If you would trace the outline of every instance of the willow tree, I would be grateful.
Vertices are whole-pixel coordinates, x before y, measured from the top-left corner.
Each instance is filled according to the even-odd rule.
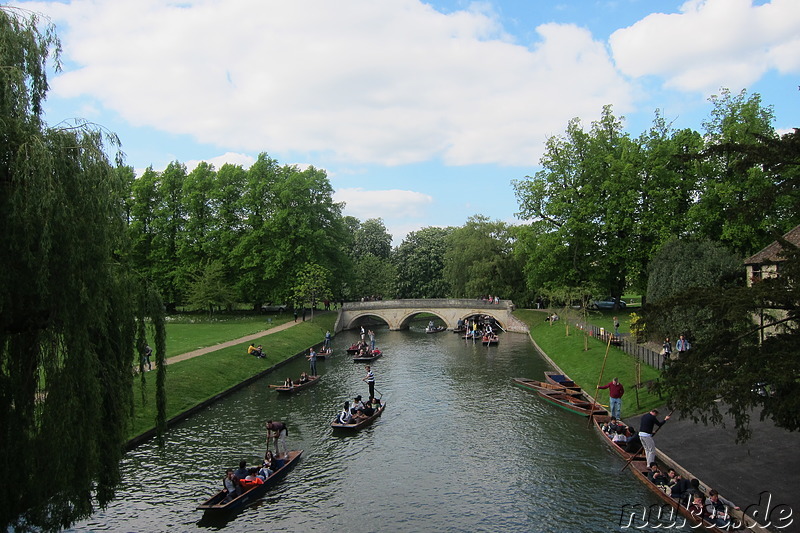
[[[143,283],[133,278],[126,265],[125,230],[125,179],[113,169],[103,147],[109,139],[102,130],[79,124],[69,128],[48,128],[42,120],[42,104],[48,88],[45,71],[49,57],[58,65],[59,42],[51,25],[40,26],[37,17],[13,8],[0,7],[0,246],[0,476],[7,481],[0,489],[0,528],[57,530],[110,501],[120,477],[119,466],[133,404],[132,366],[137,345],[142,343],[145,308],[161,313],[159,304],[146,296]],[[157,327],[156,362],[164,361],[163,327]],[[163,364],[156,382],[164,386]]]

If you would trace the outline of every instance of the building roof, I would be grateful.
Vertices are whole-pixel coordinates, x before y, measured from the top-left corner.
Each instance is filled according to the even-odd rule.
[[[784,260],[779,256],[784,249],[778,241],[773,241],[772,243],[754,255],[744,260],[744,265],[755,265],[773,262],[778,262]],[[800,224],[782,236],[785,240],[800,247]]]

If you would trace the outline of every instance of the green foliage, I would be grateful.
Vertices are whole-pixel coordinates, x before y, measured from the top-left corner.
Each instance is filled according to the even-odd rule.
[[[330,279],[330,271],[320,265],[309,263],[304,266],[297,275],[292,291],[293,301],[303,307],[307,305],[313,309],[318,301],[331,298]]]
[[[206,265],[202,271],[189,286],[188,293],[188,302],[199,309],[207,309],[209,314],[213,314],[215,306],[220,307],[230,307],[236,300],[236,296],[234,288],[228,283],[223,265],[217,260]]]
[[[680,334],[686,335],[690,340],[705,335],[708,328],[716,328],[717,325],[710,321],[706,311],[697,302],[695,296],[696,291],[701,288],[716,287],[723,288],[742,284],[744,277],[742,261],[721,245],[707,240],[697,241],[685,239],[676,239],[663,246],[651,261],[648,289],[649,301],[648,308],[645,312],[648,333],[655,339],[662,339],[666,336],[676,339]],[[682,303],[676,307],[672,302],[676,299]]]
[[[391,242],[392,238],[385,226],[382,219],[369,219],[360,224],[354,235],[354,242],[352,256],[356,258],[369,254],[381,259],[389,259],[391,252]]]
[[[501,295],[506,299],[514,298],[522,285],[522,270],[517,257],[513,252],[513,233],[504,222],[492,221],[485,217],[476,215],[469,218],[464,226],[454,229],[449,237],[447,249],[445,254],[443,275],[450,288],[449,296],[461,298],[474,298],[484,295]]]
[[[145,317],[152,321],[157,335],[156,357],[163,357],[164,349],[160,317],[161,303],[147,284],[134,275],[127,262],[125,224],[132,207],[127,201],[130,173],[112,168],[105,153],[104,139],[114,144],[114,135],[82,123],[66,129],[46,128],[40,119],[41,103],[48,87],[44,68],[49,55],[59,51],[53,28],[14,8],[0,7],[0,147],[0,335],[0,475],[12,481],[1,488],[0,528],[16,530],[58,530],[91,513],[95,505],[104,506],[111,500],[120,477],[119,466],[133,404],[131,364]],[[44,470],[46,459],[47,484],[34,474]],[[163,421],[163,405],[157,404],[155,413]],[[156,384],[163,397],[163,380]]]
[[[398,274],[396,282],[396,294],[398,298],[440,298],[447,297],[450,291],[448,285],[443,276],[445,256],[447,249],[448,236],[453,232],[452,228],[442,228],[428,227],[409,234],[397,249],[393,258]]]

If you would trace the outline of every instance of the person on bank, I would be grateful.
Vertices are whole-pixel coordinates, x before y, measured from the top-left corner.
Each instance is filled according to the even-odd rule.
[[[621,420],[621,408],[622,400],[625,390],[623,385],[619,382],[617,377],[614,377],[612,381],[605,385],[599,387],[599,389],[608,389],[609,391],[611,416],[617,420]]]
[[[642,416],[638,435],[645,450],[647,464],[654,463],[656,458],[655,444],[653,437],[655,425],[661,426],[671,417],[667,415],[662,422],[657,419],[658,409],[653,409],[649,412]]]
[[[279,447],[283,449],[285,457],[288,457],[288,450],[286,444],[286,438],[288,435],[288,428],[283,422],[270,420],[266,423],[267,435],[266,440],[268,448],[271,440],[274,439],[275,445],[275,455],[280,456]]]

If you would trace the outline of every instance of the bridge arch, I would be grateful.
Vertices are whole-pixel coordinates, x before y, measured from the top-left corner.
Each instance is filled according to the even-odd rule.
[[[489,315],[506,331],[528,332],[527,326],[512,315],[514,307],[510,300],[501,300],[499,304],[490,303],[486,301],[466,299],[409,299],[407,300],[390,300],[366,302],[355,302],[345,303],[340,310],[335,327],[336,332],[355,327],[360,319],[371,316],[386,322],[390,330],[406,329],[410,320],[419,313],[431,313],[443,321],[448,329],[456,329],[459,319],[463,320],[476,315]]]

